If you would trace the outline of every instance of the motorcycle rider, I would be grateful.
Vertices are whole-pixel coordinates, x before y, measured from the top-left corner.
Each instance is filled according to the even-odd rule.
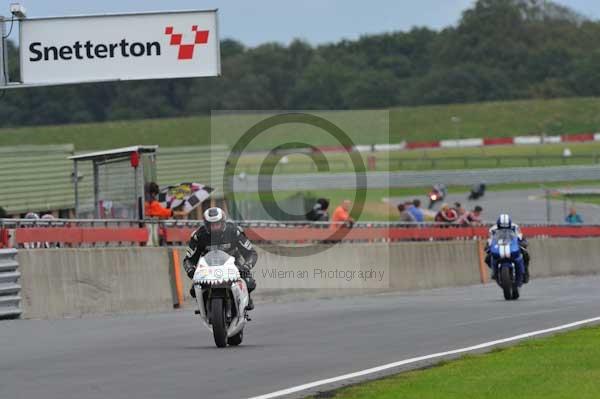
[[[485,194],[486,188],[486,184],[485,182],[481,182],[472,186],[470,194],[468,198],[470,200],[475,200],[480,198],[484,196]]]
[[[226,220],[225,215],[223,210],[217,207],[213,207],[206,210],[203,215],[204,224],[193,233],[190,240],[183,263],[187,274],[190,279],[193,278],[199,259],[211,250],[222,250],[235,258],[237,266],[241,276],[245,280],[248,289],[249,299],[247,310],[252,310],[254,307],[250,294],[256,287],[256,283],[250,271],[256,263],[258,257],[257,253],[241,227],[237,226],[233,221]],[[190,294],[195,298],[195,292],[193,286]]]
[[[439,197],[438,199],[444,199],[447,195],[447,188],[445,184],[441,183],[436,183],[432,188],[433,191],[438,193]]]
[[[490,228],[486,248],[486,254],[485,262],[492,270],[492,279],[496,279],[496,272],[495,268],[492,268],[491,261],[491,247],[492,240],[496,232],[500,230],[510,229],[517,235],[522,256],[517,259],[516,262],[523,262],[523,267],[525,271],[523,278],[523,283],[526,284],[529,282],[529,267],[530,257],[527,250],[528,242],[524,237],[518,225],[513,222],[508,214],[502,214],[497,218],[497,223]]]
[[[444,184],[440,183],[436,183],[438,184],[433,185],[431,192],[428,194],[429,200],[429,202],[428,209],[432,209],[436,203],[445,199],[447,195],[447,188]]]

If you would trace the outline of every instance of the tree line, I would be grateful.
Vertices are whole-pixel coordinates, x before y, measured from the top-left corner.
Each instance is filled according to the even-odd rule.
[[[222,76],[218,78],[190,79],[92,84],[9,91],[0,95],[0,126],[16,126],[184,116],[204,114],[211,110],[264,109],[344,109],[476,102],[502,100],[600,95],[600,22],[587,19],[570,9],[548,1],[530,0],[480,0],[463,13],[457,24],[439,31],[417,26],[409,31],[365,36],[353,41],[347,40],[315,47],[298,39],[287,45],[268,43],[250,49],[230,38],[221,42]],[[18,79],[18,50],[12,42],[8,42],[11,76]]]

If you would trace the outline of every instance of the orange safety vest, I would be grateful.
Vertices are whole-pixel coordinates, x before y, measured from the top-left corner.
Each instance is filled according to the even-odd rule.
[[[149,217],[168,218],[173,216],[173,211],[164,207],[156,200],[153,200],[149,202],[145,202],[145,217]]]

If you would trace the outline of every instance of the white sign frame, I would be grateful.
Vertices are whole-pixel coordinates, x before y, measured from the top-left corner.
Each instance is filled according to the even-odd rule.
[[[30,18],[21,20],[19,28],[20,49],[19,53],[21,78],[21,84],[12,84],[3,88],[49,86],[84,83],[104,82],[134,80],[190,78],[220,76],[221,70],[219,24],[218,9],[205,10],[160,11],[150,12],[141,12],[110,14],[82,15]],[[116,18],[122,21],[132,21],[139,17],[159,21],[173,17],[178,17],[173,19],[184,24],[189,24],[191,19],[201,13],[203,18],[209,20],[214,17],[214,27],[210,27],[208,37],[204,43],[192,45],[192,59],[181,59],[181,48],[194,43],[194,37],[198,32],[192,29],[202,30],[202,25],[193,25],[189,32],[183,31],[180,26],[175,28],[173,33],[184,35],[179,41],[185,46],[173,44],[168,40],[173,40],[173,35],[169,35],[161,25],[169,25],[162,22],[156,22],[157,26],[161,26],[163,37],[156,31],[152,30],[153,38],[162,37],[162,42],[156,47],[152,47],[151,44],[157,44],[156,40],[152,42],[146,42],[146,53],[138,60],[131,54],[132,60],[137,62],[139,68],[140,62],[145,62],[148,57],[153,56],[152,62],[146,62],[143,66],[152,65],[147,69],[154,70],[154,74],[145,71],[138,73],[138,69],[132,68],[130,63],[125,62],[111,51],[118,52],[117,48],[111,48],[110,59],[107,64],[116,64],[120,62],[130,68],[129,72],[118,73],[114,69],[103,69],[103,67],[84,65],[90,58],[91,50],[85,49],[88,59],[82,61],[84,67],[90,69],[96,68],[114,72],[114,75],[120,74],[120,76],[106,76],[90,77],[89,71],[82,74],[78,73],[82,78],[77,77],[57,80],[41,81],[37,78],[39,74],[39,67],[34,75],[35,79],[31,78],[32,72],[27,70],[32,62],[29,58],[26,63],[22,60],[31,55],[29,44],[38,42],[29,38],[24,42],[24,35],[35,36],[35,34],[27,33],[26,29],[32,29],[30,24],[45,23],[45,30],[49,29],[47,22],[59,22],[64,21],[71,22],[75,21],[75,27],[83,20],[87,23],[93,22],[96,26],[103,23],[111,18],[113,25]],[[75,49],[75,43],[86,43],[85,36],[78,40],[65,42],[65,46],[50,46],[54,52],[44,52],[44,55],[50,55],[56,57],[49,62],[55,62],[55,66],[65,65],[65,61],[72,62],[73,58],[63,59],[63,51],[62,47],[67,47],[73,42],[73,49],[64,52],[68,56],[75,57],[73,51],[77,51],[77,62],[81,62],[80,53],[84,52],[83,46],[79,46],[80,50]],[[184,64],[189,61],[195,61],[194,54],[203,56],[209,59],[203,66],[204,70],[200,72],[190,71],[195,68],[195,64]],[[98,47],[106,53],[106,49],[112,47],[112,43],[108,45],[102,43],[96,44],[93,50],[98,56]],[[120,31],[110,30],[107,36],[122,35]],[[97,36],[103,35],[103,31],[96,30],[92,32]],[[176,69],[181,64],[181,70],[173,71],[169,68]],[[130,50],[138,43],[132,41]],[[98,75],[110,75],[109,71]],[[127,50],[121,50],[124,57]],[[155,73],[159,70],[169,72]],[[206,48],[202,49],[202,44],[206,44]],[[60,31],[59,36],[66,33]],[[191,35],[193,41],[189,44]],[[93,65],[96,61],[88,63]],[[161,63],[167,66],[158,65]],[[91,42],[88,38],[87,43]],[[172,59],[167,57],[176,57]]]

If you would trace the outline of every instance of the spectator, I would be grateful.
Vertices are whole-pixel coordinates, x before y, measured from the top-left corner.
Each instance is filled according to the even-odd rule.
[[[400,214],[400,222],[412,223],[416,222],[416,221],[413,215],[408,210],[406,205],[401,203],[402,204],[399,204],[397,208]]]
[[[308,212],[306,216],[307,220],[311,221],[326,222],[329,220],[328,209],[329,205],[329,201],[323,198],[319,198],[316,202],[312,209]]]
[[[40,242],[27,242],[22,245],[26,249],[32,249],[43,248],[44,244]],[[40,217],[38,213],[32,212],[27,212],[24,218],[31,221],[39,221]],[[35,227],[38,225],[34,222],[30,223],[26,223],[21,227]]]
[[[434,220],[438,223],[445,223],[450,224],[456,222],[458,218],[458,214],[454,208],[450,208],[448,204],[444,203],[441,207],[439,212],[436,215]]]
[[[456,211],[459,218],[465,214],[466,212],[466,211],[460,202],[455,202],[454,206],[454,210]]]
[[[461,217],[458,219],[457,223],[462,226],[477,226],[482,224],[481,218],[481,214],[484,209],[480,206],[475,206],[474,211],[467,212]]]
[[[417,222],[422,223],[424,220],[424,215],[423,211],[420,207],[422,202],[418,199],[414,199],[416,200],[413,200],[413,206],[410,208],[408,210],[415,220]]]
[[[8,214],[7,213],[3,207],[0,207],[0,219],[3,218],[7,218]]]
[[[157,197],[160,191],[158,185],[154,182],[149,182],[146,187],[145,215],[147,217],[161,218],[166,219],[172,217],[183,217],[187,215],[187,213],[183,211],[176,211],[163,207],[157,199]]]
[[[351,208],[352,202],[349,200],[344,200],[341,205],[336,208],[333,214],[332,218],[332,222],[331,228],[338,228],[342,225],[346,227],[351,227],[354,223],[354,219],[351,217],[349,212]]]
[[[574,207],[571,207],[569,213],[565,219],[566,224],[574,225],[583,224],[583,220],[581,216],[579,215]]]

